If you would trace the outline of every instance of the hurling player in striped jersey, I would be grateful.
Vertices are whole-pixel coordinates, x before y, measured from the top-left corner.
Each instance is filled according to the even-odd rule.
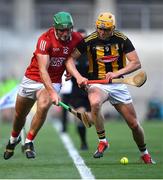
[[[116,30],[115,17],[112,13],[108,12],[100,13],[96,21],[96,30],[81,41],[71,55],[68,62],[70,62],[80,57],[80,55],[86,53],[88,57],[89,67],[88,73],[90,74],[91,79],[106,79],[111,80],[114,78],[123,78],[123,75],[128,74],[137,70],[141,68],[141,64],[139,58],[133,45],[129,38],[120,31]],[[109,146],[110,141],[105,134],[104,119],[101,108],[104,102],[109,101],[114,108],[120,113],[128,125],[131,130],[134,140],[140,152],[142,161],[147,164],[153,164],[155,163],[152,159],[146,147],[144,136],[144,132],[139,122],[132,102],[132,98],[125,84],[94,84],[88,86],[88,97],[90,102],[92,119],[94,122],[99,142],[97,149],[92,157],[99,158],[103,156],[104,152]],[[72,75],[73,73],[73,69],[67,69]]]

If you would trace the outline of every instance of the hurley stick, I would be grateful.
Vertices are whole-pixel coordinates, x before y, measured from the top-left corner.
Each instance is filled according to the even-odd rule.
[[[108,81],[107,79],[95,80],[89,80],[88,79],[87,84],[97,84],[95,83],[102,84],[111,84],[118,83],[122,83],[138,87],[140,87],[145,83],[147,79],[147,75],[146,75],[145,71],[142,71],[142,70],[137,73],[137,74],[122,78],[112,79],[112,81]]]
[[[82,121],[85,127],[87,128],[91,127],[91,125],[89,121],[89,117],[87,113],[85,112],[82,113],[82,112],[77,111],[64,103],[60,101],[59,103],[59,107],[60,106],[64,108],[70,112],[75,116]]]

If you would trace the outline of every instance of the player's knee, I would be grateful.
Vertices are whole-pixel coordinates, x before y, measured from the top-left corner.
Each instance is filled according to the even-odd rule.
[[[137,121],[133,121],[135,122],[129,123],[129,127],[133,130],[134,130],[138,129],[139,125]]]
[[[100,110],[100,106],[101,107],[99,102],[97,101],[95,101],[91,103],[91,107],[94,111],[98,112]]]
[[[47,111],[49,108],[51,104],[49,100],[48,99],[44,99],[40,104],[39,102],[38,108],[42,111]]]

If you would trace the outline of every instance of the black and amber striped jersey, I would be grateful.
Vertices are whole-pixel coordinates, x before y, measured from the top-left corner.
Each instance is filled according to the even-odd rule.
[[[98,38],[97,32],[94,32],[85,38],[78,44],[77,49],[81,54],[85,53],[86,52],[88,57],[89,63],[89,72],[91,79],[102,79],[104,78],[106,73],[109,72],[114,72],[119,70],[126,66],[126,54],[135,50],[134,46],[133,45],[129,39],[122,33],[116,30],[115,30],[113,34],[109,39],[110,40],[102,40]]]

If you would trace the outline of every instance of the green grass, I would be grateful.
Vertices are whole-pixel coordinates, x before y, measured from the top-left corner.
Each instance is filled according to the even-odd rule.
[[[122,122],[108,122],[106,125],[106,133],[109,138],[110,144],[110,148],[105,154],[103,158],[99,159],[93,159],[92,154],[96,148],[98,142],[96,136],[94,128],[90,129],[88,132],[89,142],[90,148],[88,153],[81,153],[86,163],[91,169],[96,178],[116,178],[120,179],[123,178],[125,179],[130,178],[134,178],[138,179],[141,178],[152,179],[163,178],[163,172],[162,174],[163,166],[163,144],[162,140],[163,132],[163,122],[159,122],[155,122],[145,123],[143,125],[145,131],[146,137],[146,141],[149,150],[152,155],[153,159],[157,161],[157,165],[144,165],[139,162],[139,158],[140,154],[132,138],[131,133],[126,124]],[[121,165],[119,162],[122,156],[128,157],[129,161],[129,165]],[[75,143],[75,139],[71,130],[71,136]]]
[[[14,178],[19,179],[17,178],[23,179],[27,178],[28,179],[33,179],[37,178],[41,179],[52,178],[66,179],[68,174],[69,174],[71,178],[78,178],[80,177],[72,161],[68,155],[67,151],[64,148],[62,143],[59,139],[58,135],[54,130],[53,126],[51,126],[48,124],[43,127],[35,142],[35,149],[37,154],[37,158],[33,160],[28,160],[21,152],[21,148],[20,144],[16,149],[15,152],[14,157],[9,160],[3,160],[2,158],[5,145],[4,142],[3,138],[5,138],[6,139],[9,135],[9,129],[7,125],[1,125],[2,134],[3,136],[2,140],[3,144],[0,148],[1,163],[0,168],[0,179],[5,178]]]
[[[106,134],[109,140],[110,144],[110,149],[106,151],[103,158],[97,159],[93,159],[93,154],[97,147],[97,136],[94,127],[89,129],[88,129],[87,133],[89,145],[89,151],[79,151],[81,155],[85,161],[86,165],[90,168],[96,179],[131,179],[159,179],[163,178],[163,145],[162,141],[163,131],[163,122],[157,121],[143,123],[144,128],[146,136],[146,141],[149,150],[152,155],[153,159],[157,160],[157,165],[147,165],[139,163],[139,158],[140,154],[132,138],[131,133],[127,126],[124,122],[118,121],[110,121],[106,123]],[[68,154],[63,145],[58,135],[49,122],[42,128],[35,141],[35,147],[37,154],[37,158],[34,160],[29,160],[22,154],[20,148],[20,144],[16,149],[14,157],[7,161],[3,160],[3,152],[10,133],[11,124],[7,125],[1,123],[0,130],[0,178],[11,178],[32,179],[37,178],[41,179],[52,178],[57,179],[80,179],[80,176],[77,170]],[[74,124],[69,124],[69,134],[78,150],[80,146],[80,142],[76,132]],[[129,165],[121,165],[119,161],[122,156],[128,157],[129,161]]]

